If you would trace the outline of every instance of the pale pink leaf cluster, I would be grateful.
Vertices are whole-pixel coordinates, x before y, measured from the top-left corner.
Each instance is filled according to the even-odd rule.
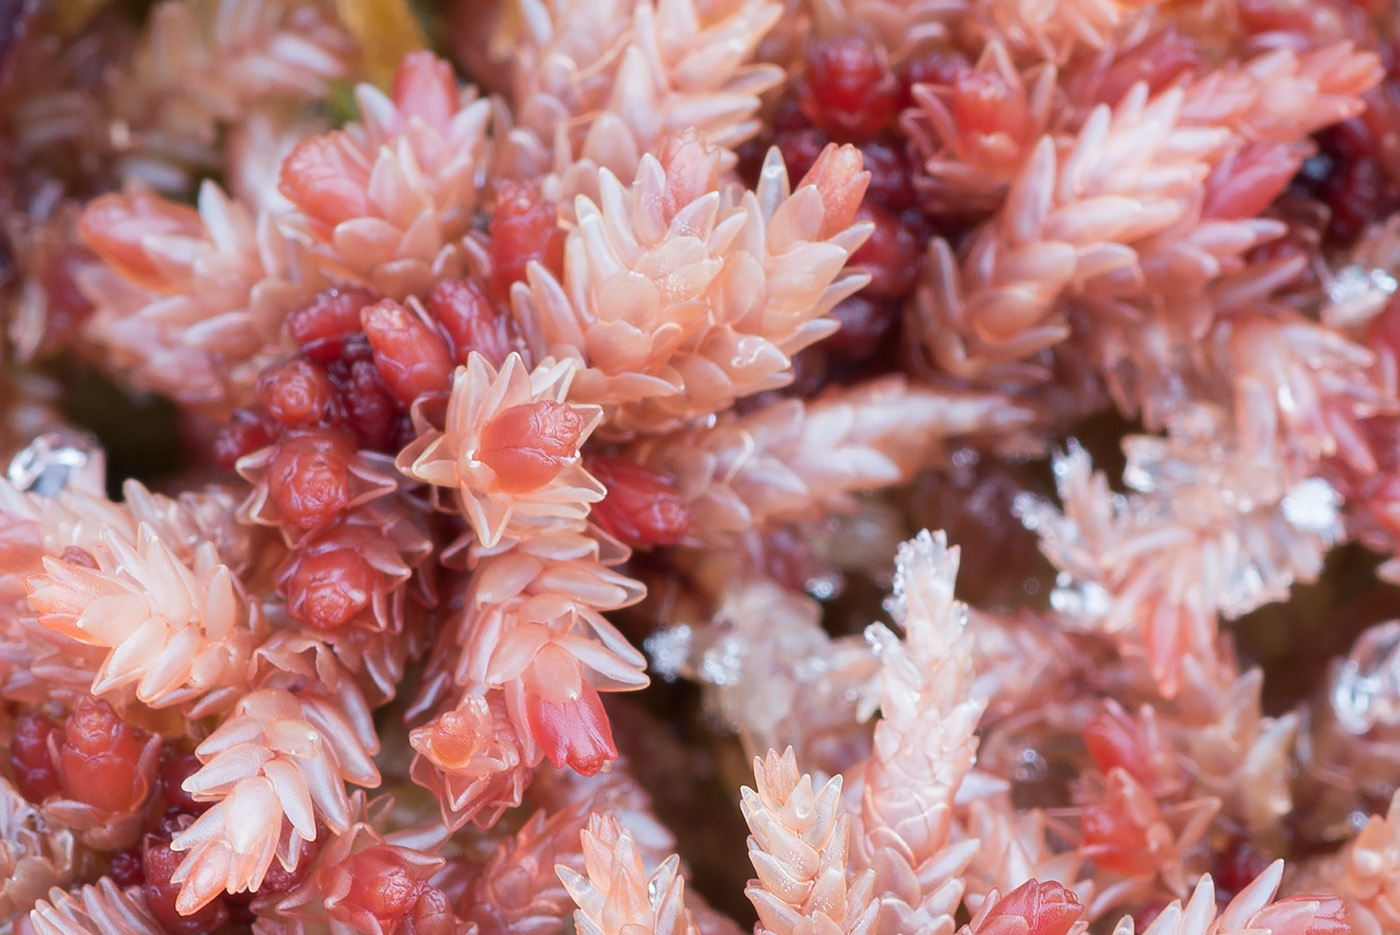
[[[1285,868],[1282,861],[1275,861],[1222,908],[1218,904],[1213,880],[1208,874],[1201,879],[1184,905],[1178,900],[1171,903],[1150,923],[1142,929],[1142,935],[1252,935],[1257,932],[1298,932],[1335,930],[1348,931],[1349,919],[1337,898],[1297,896],[1274,900]],[[1114,928],[1114,935],[1131,935],[1136,929],[1131,917],[1126,917]]]
[[[184,406],[218,416],[251,401],[253,385],[261,369],[284,352],[280,331],[286,314],[309,300],[325,282],[300,245],[287,237],[271,216],[253,214],[209,181],[200,188],[198,211],[148,195],[109,195],[89,209],[83,228],[92,246],[113,265],[87,269],[81,286],[97,310],[87,325],[87,336],[105,351],[112,366],[138,385],[170,396]]]
[[[166,929],[152,916],[140,887],[121,889],[108,877],[103,877],[98,883],[70,891],[54,888],[45,899],[37,901],[29,915],[29,922],[36,935],[165,935]]]
[[[1068,309],[1082,308],[1110,323],[1125,316],[1142,317],[1138,304],[1162,304],[1189,314],[1184,333],[1197,337],[1212,315],[1200,293],[1222,273],[1239,269],[1245,251],[1284,232],[1279,222],[1254,217],[1282,188],[1310,150],[1299,144],[1310,131],[1358,112],[1361,94],[1378,80],[1375,59],[1342,43],[1301,54],[1284,49],[1202,75],[1153,95],[1141,82],[1114,103],[1094,106],[1072,132],[1041,136],[1012,180],[1004,207],[975,233],[958,258],[943,240],[932,242],[914,313],[930,356],[947,372],[967,377],[984,374],[1023,379],[1036,373],[1024,361],[1069,336]]]
[[[762,935],[866,935],[873,932],[879,907],[873,892],[874,875],[869,869],[848,879],[850,820],[841,810],[841,777],[832,778],[817,789],[810,774],[799,774],[795,754],[790,747],[781,756],[771,749],[766,757],[754,759],[755,789],[741,788],[742,810],[750,829],[749,854],[757,875],[745,891],[760,916],[756,931]]]
[[[175,0],[156,6],[139,47],[109,93],[110,120],[132,130],[136,143],[123,157],[122,173],[162,189],[177,190],[187,187],[190,163],[220,166],[217,130],[267,106],[324,99],[333,82],[350,76],[356,51],[328,3],[281,0],[212,0],[197,3]]]
[[[215,803],[172,840],[172,849],[188,852],[172,880],[182,885],[176,908],[189,914],[224,891],[235,893],[257,889],[275,858],[289,870],[296,865],[302,841],[316,841],[322,826],[337,834],[348,830],[353,820],[345,782],[373,788],[381,779],[371,757],[379,745],[366,710],[345,710],[346,692],[330,697],[266,687],[244,695],[215,731],[195,749],[202,765],[183,785],[196,800]]]
[[[942,460],[946,439],[1008,431],[1028,422],[1031,413],[997,394],[940,390],[891,376],[828,392],[810,401],[783,400],[747,415],[723,414],[713,423],[646,440],[634,449],[639,460],[676,478],[677,491],[695,515],[689,536],[699,543],[712,547],[748,530],[821,517],[832,512],[853,509],[855,495],[907,481],[918,470]]]
[[[721,4],[679,0],[592,3],[575,0],[531,0],[520,5],[522,41],[501,52],[516,57],[512,94],[516,123],[502,134],[497,158],[502,171],[512,177],[543,180],[546,193],[568,215],[574,195],[596,193],[600,168],[626,180],[634,176],[645,153],[654,152],[664,138],[690,129],[712,146],[733,148],[758,132],[759,95],[781,81],[781,69],[751,61],[756,44],[780,16],[781,6],[771,0],[743,0]]]
[[[562,280],[538,265],[531,268],[529,287],[517,286],[513,295],[515,313],[536,356],[579,356],[586,366],[574,383],[574,398],[605,406],[611,431],[661,431],[729,407],[738,398],[787,384],[791,355],[835,330],[828,311],[867,282],[868,274],[843,267],[871,230],[854,216],[869,177],[855,149],[830,147],[793,191],[776,150],[765,163],[757,189],[752,192],[721,184],[719,152],[691,135],[672,139],[657,156],[645,155],[630,188],[605,172],[598,203],[579,198],[577,227],[568,235]]]
[[[455,377],[442,431],[429,427],[398,456],[401,471],[434,486],[446,507],[464,516],[472,531],[448,551],[461,552],[473,572],[461,611],[453,616],[434,653],[417,704],[418,710],[438,712],[433,721],[414,730],[415,777],[443,794],[444,815],[454,827],[478,814],[494,817],[501,807],[518,803],[526,772],[547,756],[556,763],[576,757],[597,769],[611,744],[589,726],[603,716],[597,692],[635,689],[645,685],[644,658],[600,613],[639,601],[643,591],[635,581],[609,569],[626,555],[620,547],[596,537],[586,526],[590,506],[604,496],[604,488],[584,467],[578,449],[603,417],[599,406],[568,402],[577,361],[545,358],[532,371],[513,353],[498,371],[476,352]],[[497,420],[540,406],[565,409],[578,426],[552,475],[533,486],[522,486],[518,477],[500,477],[480,450]],[[549,439],[522,438],[514,443],[528,449]],[[587,750],[572,744],[588,736]]]
[[[52,826],[35,806],[26,800],[7,780],[0,784],[0,912],[8,919],[32,906],[53,888],[70,885],[78,869],[76,863],[79,853],[74,835],[69,829]]]
[[[1075,443],[1055,460],[1056,480],[1064,513],[1030,494],[1017,499],[1017,510],[1024,523],[1041,537],[1042,549],[1063,574],[1055,599],[1056,607],[1079,626],[1115,635],[1130,653],[1148,663],[1161,691],[1169,698],[1179,687],[1182,659],[1189,655],[1213,656],[1218,615],[1233,618],[1286,595],[1292,582],[1315,579],[1325,553],[1342,535],[1336,490],[1319,477],[1294,476],[1286,467],[1228,446],[1229,426],[1220,413],[1201,408],[1175,425],[1167,438],[1134,436],[1125,441],[1127,495],[1112,494],[1103,475],[1092,472],[1088,455]]]
[[[414,830],[394,830],[393,801],[387,797],[367,801],[364,792],[355,792],[348,805],[352,822],[309,858],[298,883],[283,895],[259,898],[258,931],[263,935],[388,935],[405,930],[431,932],[443,935],[469,935],[472,929],[454,916],[446,895],[428,882],[443,868],[445,860],[431,852],[434,834],[416,835]],[[387,893],[395,916],[381,917],[378,906],[365,906],[365,901]]]
[[[220,132],[265,109],[302,105],[325,97],[333,83],[351,75],[357,51],[327,3],[286,0],[168,0],[155,6],[140,36],[129,36],[111,20],[103,21],[100,35],[89,34],[76,42],[30,42],[21,48],[23,82],[13,89],[21,99],[5,114],[15,152],[31,163],[82,153],[97,171],[167,192],[187,192],[200,178],[224,166]],[[110,65],[98,70],[90,65],[99,58]]]
[[[355,89],[362,121],[300,143],[283,163],[279,190],[298,209],[286,222],[315,245],[316,263],[339,281],[363,284],[392,299],[425,292],[442,275],[461,275],[465,260],[460,243],[483,199],[480,188],[487,166],[490,105],[471,89],[459,91],[449,65],[426,52],[410,54],[398,72],[392,97],[365,83]]]
[[[999,208],[1016,174],[1023,168],[1032,148],[1046,132],[1055,110],[1058,72],[1045,64],[1026,70],[1018,68],[1001,42],[989,41],[974,68],[960,70],[948,84],[915,84],[910,91],[916,105],[900,117],[923,166],[915,181],[924,205],[935,213],[970,214]]]
[[[867,723],[878,703],[879,663],[859,636],[833,638],[821,627],[821,607],[813,598],[763,577],[734,576],[723,570],[714,584],[716,605],[708,618],[689,621],[677,614],[671,617],[672,628],[648,641],[654,665],[664,676],[680,671],[704,685],[708,707],[738,734],[747,752],[793,746],[814,767],[833,774],[865,759],[871,750]]]
[[[579,369],[575,360],[544,358],[531,371],[518,354],[511,354],[497,371],[480,353],[472,352],[466,366],[456,370],[442,431],[425,425],[422,433],[399,453],[396,464],[405,475],[445,491],[447,507],[465,518],[482,548],[495,548],[505,538],[524,538],[560,523],[568,527],[583,522],[591,505],[604,497],[605,488],[584,469],[577,450],[603,419],[599,406],[566,402]],[[501,478],[480,456],[481,439],[494,420],[514,408],[543,402],[567,405],[584,423],[569,460],[547,483],[534,489],[516,492],[511,478]],[[520,444],[529,445],[532,439],[521,439]]]
[[[260,605],[245,594],[240,582],[207,541],[196,549],[191,564],[182,563],[148,525],[137,529],[135,544],[113,534],[103,535],[90,553],[97,568],[53,558],[44,559],[45,573],[29,580],[29,602],[40,614],[40,624],[76,641],[110,650],[91,687],[99,695],[131,685],[138,700],[153,707],[187,705],[194,711],[227,705],[232,700],[219,695],[244,688],[252,652],[266,630]]]
[[[881,908],[876,929],[882,935],[951,935],[955,928],[953,917],[965,890],[960,874],[975,852],[977,842],[953,840],[954,799],[975,758],[977,725],[986,701],[971,694],[973,674],[970,637],[965,631],[965,607],[952,599],[959,551],[948,547],[944,535],[925,532],[900,547],[890,612],[907,634],[902,642],[885,626],[874,623],[867,634],[882,656],[880,716],[875,728],[874,751],[861,772],[860,827],[857,866],[872,868]]]
[[[1379,935],[1400,926],[1400,863],[1400,794],[1396,794],[1385,815],[1371,815],[1355,838],[1346,844],[1341,854],[1325,864],[1322,874],[1330,889],[1344,900],[1348,908],[1354,931],[1359,935]]]
[[[1149,0],[972,0],[969,12],[970,29],[979,34],[995,36],[1023,53],[1037,56],[1046,61],[1063,64],[1074,52],[1104,47],[1138,10],[1148,5]]]
[[[696,930],[684,902],[684,881],[679,875],[678,859],[673,855],[648,875],[632,835],[620,825],[614,816],[594,814],[581,834],[584,869],[582,873],[561,865],[556,872],[579,909],[575,913],[575,926],[580,935],[692,935]]]

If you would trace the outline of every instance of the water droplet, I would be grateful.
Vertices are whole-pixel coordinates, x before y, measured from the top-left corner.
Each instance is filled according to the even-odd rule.
[[[68,429],[59,429],[39,436],[12,458],[7,470],[7,478],[17,489],[50,497],[55,496],[71,485],[98,492],[104,490],[105,456],[97,440],[88,434]]]
[[[1078,582],[1069,573],[1062,572],[1057,576],[1055,589],[1051,591],[1050,599],[1051,607],[1058,612],[1070,616],[1094,620],[1101,618],[1107,614],[1112,604],[1112,597],[1106,589],[1094,582]]]
[[[1384,308],[1390,297],[1397,289],[1397,281],[1390,273],[1383,269],[1351,265],[1337,272],[1327,286],[1329,304],[1324,315],[1325,321],[1329,326],[1349,329],[1363,326]]]
[[[651,670],[667,682],[672,682],[676,680],[689,660],[694,640],[694,633],[691,627],[684,625],[679,625],[658,630],[645,639],[644,647],[651,660]]]
[[[1330,539],[1338,535],[1338,511],[1341,501],[1339,494],[1328,482],[1320,478],[1311,478],[1294,485],[1283,498],[1281,505],[1284,518],[1296,528],[1325,535]]]
[[[1048,771],[1047,761],[1034,748],[1026,747],[1019,752],[1017,765],[1013,768],[1013,780],[1022,783],[1038,782],[1044,779]]]
[[[745,641],[733,636],[729,636],[721,639],[702,654],[699,674],[701,680],[718,686],[728,685],[737,683],[742,675],[745,650]]]
[[[842,576],[838,574],[828,574],[811,578],[804,582],[804,588],[807,593],[818,600],[828,600],[838,595],[842,589],[843,581]]]
[[[1333,671],[1330,689],[1330,701],[1339,725],[1352,734],[1364,734],[1377,724],[1392,725],[1400,724],[1400,619],[1373,626],[1360,637],[1349,655]]]

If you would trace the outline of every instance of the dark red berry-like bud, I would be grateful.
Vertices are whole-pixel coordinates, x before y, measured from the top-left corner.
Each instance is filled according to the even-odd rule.
[[[227,921],[228,911],[223,899],[217,898],[191,915],[181,915],[175,908],[180,886],[170,881],[185,855],[171,850],[169,837],[146,835],[142,844],[142,867],[144,875],[143,891],[150,911],[171,935],[201,935],[221,928]]]
[[[26,799],[38,803],[60,791],[59,773],[50,740],[52,734],[56,745],[62,738],[62,731],[55,724],[38,712],[28,711],[17,716],[10,745],[10,761],[18,790]]]
[[[865,290],[839,302],[831,313],[840,323],[840,329],[822,344],[831,354],[853,361],[867,360],[875,354],[894,331],[901,315],[902,303],[898,300],[882,299]]]
[[[258,896],[275,896],[289,892],[305,879],[313,861],[319,842],[309,842],[301,839],[296,860],[291,870],[284,867],[280,859],[273,860],[257,892]]]
[[[503,364],[513,345],[509,317],[498,312],[497,308],[472,279],[444,278],[435,283],[427,299],[427,308],[448,336],[456,362],[465,364],[472,350],[479,352],[497,369]]]
[[[339,394],[339,406],[344,426],[350,430],[361,447],[377,451],[385,451],[392,447],[400,411],[399,405],[385,385],[363,337],[358,335],[354,341],[348,343],[346,356],[329,367],[328,373]]]
[[[800,129],[778,131],[774,137],[773,144],[780,150],[789,179],[800,179],[808,173],[830,141],[826,135],[816,128],[811,126]]]
[[[865,203],[861,208],[857,218],[873,222],[874,228],[869,238],[851,257],[850,264],[868,270],[873,278],[863,291],[878,298],[897,299],[904,297],[912,290],[917,280],[922,258],[922,250],[914,233],[905,226],[899,216],[873,203]]]
[[[554,208],[542,199],[532,187],[522,182],[507,180],[498,184],[493,215],[490,224],[491,288],[498,299],[505,300],[512,283],[524,280],[527,263],[537,261],[557,273],[562,269],[564,233],[558,226]]]
[[[110,863],[108,874],[116,885],[123,888],[143,884],[145,879],[143,866],[142,855],[140,848],[130,848],[113,854]]]
[[[362,310],[361,320],[383,383],[402,407],[407,408],[420,396],[446,393],[450,387],[454,363],[446,343],[441,334],[405,307],[391,300],[383,300]]]
[[[450,900],[443,891],[430,886],[421,888],[412,911],[402,921],[401,935],[449,935],[458,930],[457,919],[452,909]]]
[[[318,294],[309,305],[291,312],[286,319],[287,332],[308,359],[324,366],[341,357],[345,340],[361,331],[360,311],[377,300],[377,296],[369,290],[358,287],[328,288]]]
[[[681,542],[694,517],[675,490],[671,478],[626,458],[602,456],[588,460],[588,469],[609,489],[605,498],[594,506],[592,516],[604,530],[630,546],[639,547],[673,545]]]
[[[104,811],[117,812],[134,811],[151,791],[149,774],[142,776],[140,766],[147,740],[145,732],[127,725],[106,701],[84,696],[66,722],[58,762],[60,782],[64,795]]]
[[[325,423],[330,420],[334,409],[335,389],[323,369],[307,360],[295,359],[269,368],[260,376],[257,386],[258,401],[272,418],[286,427],[301,427]]]
[[[915,205],[915,193],[912,182],[913,171],[905,146],[902,142],[883,138],[865,143],[861,147],[864,168],[872,174],[867,190],[867,202],[874,202],[894,212],[901,212]]]
[[[191,753],[172,753],[168,752],[161,762],[159,774],[162,797],[168,809],[172,809],[184,814],[199,814],[208,809],[212,803],[195,801],[183,787],[183,782],[201,768],[199,760]]]
[[[898,79],[900,83],[899,111],[916,105],[911,89],[919,83],[937,86],[953,85],[960,76],[972,70],[971,62],[962,54],[955,51],[936,50],[911,58],[899,72]]]
[[[278,426],[263,414],[247,410],[236,410],[232,415],[229,423],[222,427],[214,443],[214,457],[217,464],[227,470],[233,470],[239,459],[270,444],[278,433]]]
[[[1215,854],[1211,868],[1211,874],[1215,881],[1219,898],[1227,901],[1246,887],[1268,868],[1272,861],[1268,856],[1254,848],[1247,840],[1237,837],[1230,840],[1223,851]]]
[[[899,100],[900,83],[889,69],[883,51],[863,36],[847,36],[815,42],[807,56],[807,69],[798,84],[798,99],[809,120],[836,141],[859,143],[873,138],[889,125],[895,116]]]

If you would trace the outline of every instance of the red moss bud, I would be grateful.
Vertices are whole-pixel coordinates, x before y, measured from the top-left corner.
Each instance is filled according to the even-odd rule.
[[[901,142],[891,142],[883,138],[863,144],[860,148],[864,168],[872,174],[867,190],[867,202],[873,202],[898,213],[915,206],[916,197],[913,182],[914,169],[910,162],[906,148]]]
[[[568,766],[583,775],[594,775],[618,756],[608,719],[596,690],[585,684],[578,699],[560,702],[547,701],[534,694],[526,694],[525,711],[530,731],[551,763],[556,767]]]
[[[420,396],[446,392],[450,386],[454,363],[446,343],[438,332],[398,303],[391,300],[384,300],[361,310],[361,320],[373,354],[373,358],[385,386],[403,407],[407,408]]]
[[[293,427],[309,426],[328,421],[333,413],[335,390],[324,370],[309,361],[294,359],[270,368],[260,376],[257,386],[258,400],[271,417],[284,426]]]
[[[453,357],[457,363],[465,364],[472,351],[480,352],[495,368],[501,366],[512,349],[513,343],[509,317],[498,312],[497,308],[472,279],[439,279],[434,285],[426,302],[428,310],[441,326],[451,342]]]
[[[1146,728],[1114,702],[1109,701],[1093,713],[1084,725],[1081,736],[1096,767],[1105,774],[1115,769],[1122,769],[1147,788],[1154,788],[1159,782],[1158,768],[1162,765],[1163,752],[1145,733]]]
[[[62,730],[37,711],[26,711],[16,718],[10,745],[10,761],[17,788],[26,799],[38,803],[60,791],[59,775],[50,740],[53,734],[55,744],[62,741]]]
[[[1084,854],[1097,865],[1107,870],[1132,876],[1153,872],[1173,844],[1154,799],[1123,770],[1116,769],[1110,773],[1102,800],[1085,808],[1081,817]]]
[[[278,585],[286,596],[288,612],[294,619],[320,629],[330,629],[344,625],[370,605],[375,587],[380,584],[379,575],[359,553],[347,547],[318,552],[294,552],[278,577]]]
[[[248,410],[237,410],[232,415],[229,423],[222,427],[214,442],[213,453],[215,462],[226,470],[233,470],[239,459],[270,444],[278,433],[278,426],[262,414]]]
[[[324,431],[290,436],[282,440],[270,467],[267,480],[270,496],[289,521],[305,529],[312,529],[325,525],[345,508],[350,499],[349,465],[354,456],[354,449],[348,439],[338,433]]]
[[[139,774],[139,765],[146,742],[145,732],[127,725],[106,701],[84,696],[66,722],[58,762],[60,783],[66,796],[105,811],[116,812],[134,812],[151,790]]]
[[[1030,879],[998,901],[974,931],[974,935],[1066,935],[1083,914],[1083,907],[1074,893],[1057,882],[1038,882]]]
[[[311,303],[290,313],[285,321],[288,334],[307,358],[324,366],[341,357],[346,339],[359,333],[361,327],[360,312],[365,306],[373,303],[377,298],[373,292],[360,287],[329,288],[318,294]]]
[[[191,753],[167,753],[160,766],[159,777],[161,794],[167,807],[184,814],[199,814],[211,807],[212,803],[195,801],[188,792],[183,789],[183,782],[201,768],[201,762]]]
[[[845,142],[860,142],[873,138],[893,120],[899,97],[899,82],[888,68],[883,51],[862,36],[844,36],[814,43],[807,56],[807,70],[798,83],[798,99],[804,112],[812,122],[835,140]]]
[[[338,869],[350,877],[349,891],[343,899],[346,904],[362,910],[375,917],[386,931],[394,931],[403,917],[411,911],[417,899],[418,884],[403,859],[386,847],[371,847],[350,858]]]
[[[594,506],[592,515],[602,528],[629,546],[642,547],[679,544],[694,518],[676,491],[671,478],[625,458],[603,456],[589,460],[588,469],[608,488],[606,497]]]
[[[866,203],[858,213],[858,219],[873,222],[874,228],[870,237],[851,257],[850,264],[868,270],[873,278],[863,291],[878,298],[897,299],[904,297],[912,290],[917,280],[922,260],[922,250],[915,234],[901,222],[900,217],[874,203]]]
[[[912,93],[913,85],[922,84],[941,86],[952,85],[958,77],[972,70],[972,63],[960,52],[937,49],[913,58],[906,62],[898,74],[900,90],[898,111],[916,105]]]
[[[215,899],[191,915],[182,915],[174,908],[181,886],[170,881],[185,855],[170,850],[170,838],[146,834],[142,844],[142,868],[144,875],[143,890],[147,905],[154,916],[171,935],[200,935],[220,928],[227,922],[228,910],[222,898]]]
[[[518,494],[536,490],[550,482],[577,453],[579,439],[586,427],[586,420],[578,411],[564,403],[546,400],[514,406],[500,413],[486,425],[481,435],[478,457],[496,473],[499,487],[507,493]]]
[[[1217,887],[1217,898],[1224,901],[1231,899],[1264,872],[1272,862],[1269,857],[1255,849],[1246,839],[1236,837],[1229,840],[1223,850],[1213,855],[1211,873]]]
[[[280,859],[273,861],[264,877],[263,881],[257,892],[258,896],[276,896],[289,892],[301,883],[306,877],[319,842],[309,842],[303,839],[299,845],[298,855],[292,869],[285,868]]]
[[[524,280],[527,263],[537,260],[555,272],[562,270],[564,233],[559,227],[553,207],[541,199],[532,187],[522,182],[506,180],[498,184],[494,211],[490,224],[491,287],[496,296],[503,300],[508,296],[511,283]]]
[[[876,298],[865,289],[837,304],[831,314],[840,324],[840,329],[821,345],[828,351],[847,360],[858,361],[869,359],[877,352],[895,329],[901,315],[902,303],[897,300]]]
[[[129,848],[112,855],[108,873],[115,884],[122,888],[144,884],[145,878],[142,859],[142,854],[140,848]]]
[[[400,935],[451,935],[457,928],[457,919],[447,896],[442,890],[429,886],[422,888],[411,913],[403,920]]]
[[[345,356],[328,367],[328,373],[339,394],[339,407],[345,427],[350,430],[361,447],[378,451],[388,450],[393,447],[400,415],[400,407],[385,385],[365,338],[357,335],[346,347]]]

